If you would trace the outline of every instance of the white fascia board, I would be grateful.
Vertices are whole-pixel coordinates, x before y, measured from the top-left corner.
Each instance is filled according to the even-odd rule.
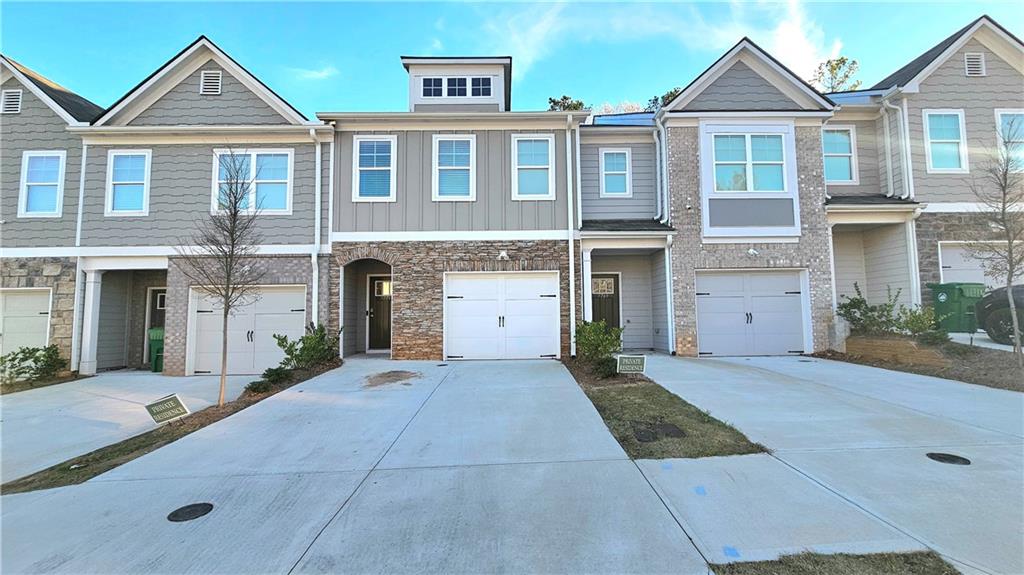
[[[0,249],[0,258],[59,257],[109,257],[128,256],[132,257],[145,256],[177,256],[178,252],[175,246],[97,246],[75,247],[44,247],[4,248]],[[279,245],[264,244],[255,247],[258,255],[308,255],[316,247],[311,244]],[[186,249],[196,249],[193,245]]]
[[[3,68],[9,71],[22,85],[43,102],[63,120],[70,126],[89,126],[87,122],[78,121],[37,86],[19,70],[8,61],[6,57],[0,56],[0,60],[3,64]]]
[[[379,242],[390,241],[507,241],[568,240],[571,235],[566,229],[555,230],[486,231],[418,231],[396,232],[332,232],[331,237],[331,242],[362,242],[375,241]]]

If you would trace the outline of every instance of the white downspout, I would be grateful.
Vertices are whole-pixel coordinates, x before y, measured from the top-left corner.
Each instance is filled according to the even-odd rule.
[[[904,120],[901,108],[892,104],[884,97],[881,101],[883,105],[887,108],[895,111],[897,115],[897,124],[900,137],[900,158],[902,165],[902,177],[903,193],[900,199],[906,199],[909,193],[909,184],[907,180],[908,162],[906,157],[905,132],[903,128]]]
[[[669,235],[666,239],[665,258],[666,259],[665,266],[667,298],[669,348],[671,355],[676,355],[674,301],[674,292],[672,266],[672,254],[673,236]]]
[[[908,199],[915,199],[915,188],[913,174],[911,141],[909,127],[909,116],[908,111],[907,98],[904,96],[901,103],[902,107],[904,134],[904,140],[906,155],[906,170],[908,182]]]
[[[576,191],[576,217],[580,227],[582,227],[583,216],[582,207],[582,195],[581,186],[579,186]],[[574,128],[575,138],[575,150],[576,158],[579,159],[581,156],[580,130],[578,125]],[[575,164],[575,173],[577,182],[582,182],[580,162],[578,160]]]
[[[88,144],[83,142],[80,172],[80,176],[76,224],[75,247],[81,246],[81,237],[84,208],[84,189],[86,177],[86,169],[88,148]]]
[[[883,124],[885,155],[885,161],[887,173],[887,179],[888,187],[886,196],[891,198],[894,194],[894,178],[892,168],[891,130],[890,127],[889,115],[887,111],[881,109],[881,113]]]
[[[574,200],[574,167],[577,162],[573,162],[572,127],[572,114],[567,117],[565,152],[566,156],[567,194],[568,203],[567,208],[567,223],[569,270],[570,340],[570,357],[576,357],[576,316],[575,259]]]
[[[81,301],[82,297],[82,257],[77,255],[74,289],[70,367],[71,371],[78,371],[80,362],[82,307]],[[81,236],[84,208],[84,189],[86,178],[86,172],[88,144],[83,142],[80,171],[80,177],[76,220],[75,247],[79,248],[81,244]]]
[[[670,187],[669,184],[667,164],[668,164],[667,149],[667,132],[663,124],[660,120],[656,119],[657,128],[661,137],[661,145],[659,151],[661,154],[661,172],[660,174],[661,178],[662,196],[661,201],[665,207],[664,212],[661,216],[660,222],[667,225],[671,219]]]
[[[311,296],[312,308],[311,313],[312,323],[319,324],[319,267],[318,256],[321,248],[322,202],[322,145],[317,136],[314,128],[310,128],[309,133],[315,144],[315,207],[314,230],[314,240],[310,255],[312,276],[311,280],[312,292]]]
[[[330,249],[330,239],[333,232],[334,206],[334,185],[335,163],[335,137],[336,133],[333,131],[334,123],[333,120],[330,124],[332,128],[331,140],[329,146],[329,153],[328,168],[329,172],[328,181],[328,228],[326,233],[327,239],[328,249]]]

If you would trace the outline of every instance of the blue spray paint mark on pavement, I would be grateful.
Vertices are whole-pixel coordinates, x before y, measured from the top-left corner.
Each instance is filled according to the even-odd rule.
[[[725,546],[723,548],[723,552],[726,557],[735,558],[740,558],[740,554],[734,547]]]
[[[663,462],[661,465],[661,469],[666,470],[671,470],[673,465],[669,462]]]
[[[704,496],[707,494],[706,490],[704,486],[700,485],[701,486],[697,486],[693,489],[695,494],[702,496]]]

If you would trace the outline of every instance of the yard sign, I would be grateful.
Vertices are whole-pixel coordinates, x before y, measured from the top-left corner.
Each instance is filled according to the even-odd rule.
[[[645,364],[646,356],[642,355],[619,355],[617,358],[617,369],[618,373],[626,373],[643,374],[645,370]]]
[[[163,398],[159,399],[152,403],[145,405],[145,408],[156,424],[163,424],[185,416],[190,413],[188,409],[176,394],[172,394]]]

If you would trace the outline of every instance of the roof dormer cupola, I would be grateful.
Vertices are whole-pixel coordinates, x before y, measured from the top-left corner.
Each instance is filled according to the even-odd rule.
[[[493,112],[508,111],[510,107],[511,83],[511,57],[407,57],[402,57],[402,63],[409,74],[409,111],[414,112]]]

